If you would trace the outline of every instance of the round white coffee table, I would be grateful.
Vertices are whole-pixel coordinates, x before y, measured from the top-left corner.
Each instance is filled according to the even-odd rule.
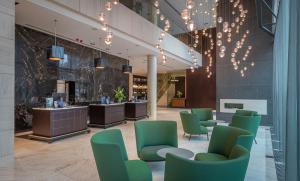
[[[166,158],[166,154],[169,153],[173,154],[180,157],[189,159],[193,157],[194,155],[195,154],[191,151],[183,148],[165,148],[158,150],[157,153],[160,157],[165,158]]]

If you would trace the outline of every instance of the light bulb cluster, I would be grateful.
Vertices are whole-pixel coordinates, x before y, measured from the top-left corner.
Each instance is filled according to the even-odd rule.
[[[193,73],[195,68],[196,69],[199,67],[198,62],[198,60],[195,54],[195,51],[193,47],[190,47],[188,51],[189,55],[191,56],[192,64],[190,68]]]
[[[226,21],[224,17],[221,16],[217,17],[217,23],[220,24],[221,29],[217,34],[217,45],[219,48],[219,52],[218,54],[220,58],[224,58],[226,54],[226,42],[228,43],[232,43],[232,34],[236,33],[236,37],[241,36],[237,40],[233,45],[234,49],[233,47],[230,57],[231,56],[230,60],[233,66],[233,69],[240,72],[241,76],[244,77],[245,73],[248,69],[247,65],[246,67],[247,62],[246,61],[253,46],[249,45],[240,61],[240,59],[238,55],[240,55],[239,50],[245,47],[244,45],[247,38],[250,33],[250,29],[243,28],[246,29],[244,33],[240,35],[241,29],[245,23],[248,11],[247,9],[244,9],[244,7],[241,1],[242,0],[229,0],[229,5],[231,6],[227,9],[233,9],[230,13],[230,17],[228,21]],[[252,62],[250,66],[254,66],[254,62]],[[218,2],[216,6],[219,6]]]
[[[211,33],[210,32],[207,36],[207,33],[206,33],[202,35],[209,39],[206,47],[205,48],[206,50],[204,51],[204,55],[207,56],[209,62],[207,66],[206,67],[207,77],[210,78],[211,78],[211,77],[213,73],[212,74],[213,59],[212,52],[213,54],[214,47],[215,45],[214,40]]]
[[[163,41],[166,34],[163,30],[162,32],[161,30],[160,35],[158,39],[158,42],[155,46],[159,51],[161,55],[163,60],[163,64],[166,64],[167,60],[167,58],[165,54],[165,52],[161,45],[161,44]]]
[[[159,39],[158,37],[158,42],[155,46],[159,51],[163,60],[162,63],[165,64],[167,63],[167,58],[165,54],[165,50],[163,49],[161,45],[165,37],[166,33],[167,32],[168,32],[171,26],[170,22],[162,13],[161,15],[160,8],[160,4],[158,0],[155,0],[154,2],[154,6],[156,9],[156,14],[159,15],[159,20],[163,22],[164,22],[164,30],[160,32]]]
[[[164,31],[167,32],[168,32],[171,27],[170,21],[161,13],[160,9],[160,5],[158,0],[155,0],[154,2],[154,6],[156,9],[156,13],[159,17],[159,20],[163,22],[164,22]]]
[[[210,5],[210,1],[209,3],[208,0],[204,0],[204,2],[197,2],[197,4],[195,0],[186,0],[186,4],[185,8],[181,11],[181,17],[184,21],[187,26],[187,28],[189,31],[193,31],[196,29],[197,29],[195,22],[193,19],[196,16],[203,16],[203,19],[207,19],[213,17],[213,24],[208,25],[209,27],[213,28],[216,23],[216,11],[215,4]],[[213,1],[216,3],[217,3],[218,0]],[[207,26],[207,25],[203,25],[206,26]]]
[[[119,0],[114,0],[110,1],[107,1],[105,4],[105,8],[106,12],[100,12],[98,18],[101,23],[102,23],[102,27],[101,29],[106,32],[106,35],[104,39],[105,44],[111,46],[113,37],[113,33],[112,32],[109,28],[108,23],[106,17],[107,14],[112,11],[114,5],[118,5],[119,4]]]
[[[185,23],[187,27],[187,28],[191,33],[192,34],[194,33],[193,37],[194,41],[190,46],[189,52],[188,52],[191,56],[192,61],[191,72],[194,72],[195,68],[198,68],[197,59],[195,56],[194,48],[196,49],[199,45],[199,39],[200,35],[209,39],[209,45],[207,48],[204,53],[208,58],[209,59],[209,63],[207,67],[206,68],[208,77],[209,79],[212,75],[212,71],[211,66],[212,68],[213,62],[212,54],[214,47],[215,43],[211,33],[207,33],[207,28],[211,28],[215,26],[216,22],[217,13],[216,8],[216,4],[219,0],[214,0],[213,4],[208,0],[204,0],[200,2],[193,0],[186,0],[186,4],[185,8],[181,11],[181,17]],[[205,20],[209,20],[213,19],[213,24],[204,24],[200,27],[197,27],[195,20],[200,19],[198,18],[202,16],[203,21]],[[198,31],[199,28],[203,29],[202,32]]]

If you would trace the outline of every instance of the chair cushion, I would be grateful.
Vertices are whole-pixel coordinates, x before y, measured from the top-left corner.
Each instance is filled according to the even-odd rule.
[[[157,154],[157,151],[164,148],[169,148],[173,146],[165,145],[158,145],[156,146],[149,146],[142,148],[141,152],[139,154],[140,159],[146,161],[164,161],[165,159],[161,157]]]
[[[200,124],[205,127],[212,127],[217,125],[217,122],[212,120],[209,120],[205,121],[200,121]]]
[[[140,160],[128,160],[130,161],[125,161],[125,165],[127,169],[130,181],[152,181],[152,174],[151,170],[147,164],[147,163],[144,162]]]
[[[197,155],[196,153],[195,160],[200,161],[219,161],[228,160],[228,158],[222,155],[213,153],[198,153]]]

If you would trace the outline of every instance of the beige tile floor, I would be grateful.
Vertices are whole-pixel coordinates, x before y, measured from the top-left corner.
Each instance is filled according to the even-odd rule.
[[[101,129],[92,128],[90,134],[81,135],[55,142],[51,144],[37,141],[29,140],[17,137],[15,139],[15,159],[11,160],[9,159],[0,163],[0,180],[44,181],[49,180],[58,181],[62,180],[69,181],[88,181],[99,180],[89,140],[93,134],[103,130]],[[251,154],[251,158],[246,177],[246,181],[270,181],[277,180],[275,172],[274,159],[266,158],[266,154],[272,154],[270,135],[267,127],[260,127],[258,133],[257,138],[258,144],[254,144]],[[195,153],[207,151],[208,143],[206,136],[194,137],[189,141],[183,134],[182,127],[179,116],[180,109],[175,109],[159,108],[158,113],[158,119],[175,120],[178,122],[178,126],[179,146],[190,150]],[[121,129],[125,142],[128,154],[130,159],[137,159],[133,121],[126,124],[120,125],[113,128]],[[150,163],[149,164],[153,172],[153,180],[158,181],[163,180],[164,166],[164,162]]]

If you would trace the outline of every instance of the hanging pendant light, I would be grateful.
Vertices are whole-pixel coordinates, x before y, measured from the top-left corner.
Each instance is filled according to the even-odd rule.
[[[190,17],[190,14],[188,9],[184,9],[181,14],[182,19],[187,21]]]
[[[189,9],[193,9],[194,5],[195,7],[195,2],[192,0],[187,0],[186,3],[186,7]]]
[[[122,68],[123,73],[127,74],[131,74],[132,72],[132,67],[133,66],[129,65],[129,61],[128,60],[128,64],[123,65]]]
[[[190,20],[188,23],[188,29],[191,31],[193,31],[195,27],[195,25],[193,21],[194,20]]]
[[[99,58],[95,58],[94,60],[95,64],[95,68],[98,69],[104,69],[106,64],[106,59],[105,58],[101,56],[101,50],[100,52],[100,57]]]
[[[54,32],[55,44],[50,46],[50,47],[47,48],[47,59],[53,61],[59,61],[64,59],[64,48],[59,46],[57,46],[56,35],[56,26],[57,20],[54,20],[54,27],[55,31]]]
[[[129,63],[129,59],[130,59],[128,52],[128,48],[127,50],[128,60],[126,65],[125,63],[122,67],[122,72],[125,74],[131,74],[132,72],[132,67]]]

